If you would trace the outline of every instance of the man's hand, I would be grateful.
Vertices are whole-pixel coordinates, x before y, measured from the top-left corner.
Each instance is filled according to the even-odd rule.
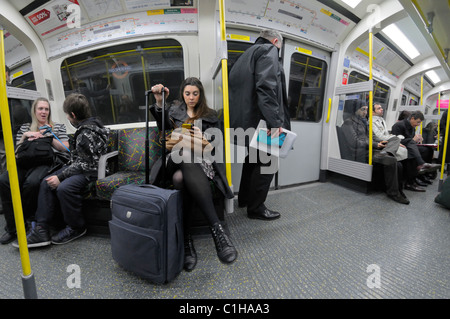
[[[51,189],[55,189],[59,186],[60,182],[59,178],[55,175],[46,178],[47,183],[50,187]]]
[[[266,131],[268,132],[267,135],[270,136],[270,135],[274,138],[278,137],[283,131],[283,128],[281,127],[277,128],[271,128],[273,129]],[[273,134],[272,132],[273,130]]]

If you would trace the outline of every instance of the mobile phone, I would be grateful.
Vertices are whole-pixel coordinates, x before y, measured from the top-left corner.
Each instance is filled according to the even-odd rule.
[[[192,129],[194,125],[191,123],[183,123],[182,126],[182,128],[191,129]]]

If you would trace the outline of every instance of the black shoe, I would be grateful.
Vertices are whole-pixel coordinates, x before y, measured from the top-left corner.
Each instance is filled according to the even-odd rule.
[[[87,230],[85,228],[79,229],[74,229],[69,226],[66,226],[66,228],[62,229],[59,233],[53,236],[52,237],[51,243],[56,244],[65,244],[70,242],[84,235],[85,235]]]
[[[403,191],[401,190],[399,190],[399,192],[400,196],[404,198],[404,199],[408,199],[407,198]]]
[[[418,186],[425,187],[429,185],[430,184],[426,183],[420,179],[418,177],[417,179],[416,177],[415,182]]]
[[[442,165],[436,164],[424,163],[424,164],[417,166],[418,174],[423,174],[431,172],[438,170],[441,166]]]
[[[17,236],[16,232],[7,232],[1,236],[0,239],[0,244],[8,244],[16,240]]]
[[[415,179],[417,180],[418,179],[424,183],[428,184],[426,185],[431,185],[433,183],[431,179],[427,176],[429,174],[425,174],[421,175],[417,175],[419,176]]]
[[[197,263],[197,257],[196,250],[195,250],[193,242],[192,237],[189,233],[184,240],[184,269],[189,272],[193,270],[195,267]]]
[[[248,212],[247,214],[248,218],[252,219],[269,220],[274,220],[280,218],[280,213],[273,211],[270,210],[266,208],[261,212]]]
[[[47,246],[51,244],[51,240],[50,235],[48,230],[40,225],[37,225],[36,227],[31,230],[27,236],[27,244],[28,248],[31,248]],[[19,245],[17,241],[12,244],[15,247],[19,248]]]
[[[405,187],[406,190],[414,191],[419,192],[425,192],[426,190],[422,188],[420,188],[417,184],[413,183],[415,184],[406,184]]]
[[[408,205],[410,202],[407,198],[400,195],[388,195],[388,197],[395,201],[399,203]]]
[[[236,260],[237,256],[237,252],[229,237],[225,232],[221,224],[216,222],[211,228],[211,232],[215,243],[217,254],[221,262],[228,264]]]

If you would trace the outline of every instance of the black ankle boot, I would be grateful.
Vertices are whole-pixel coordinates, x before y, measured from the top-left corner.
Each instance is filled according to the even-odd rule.
[[[211,228],[212,236],[214,240],[218,256],[222,263],[232,263],[237,257],[237,252],[231,241],[220,223],[215,223]]]
[[[184,254],[185,252],[184,259],[184,269],[187,271],[192,271],[195,267],[197,263],[197,255],[194,247],[192,238],[190,234],[189,234],[185,237],[184,242]]]

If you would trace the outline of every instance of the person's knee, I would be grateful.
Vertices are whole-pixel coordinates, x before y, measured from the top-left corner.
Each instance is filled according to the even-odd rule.
[[[181,170],[179,169],[173,174],[172,179],[174,187],[174,188],[179,190],[183,188],[183,174]]]

